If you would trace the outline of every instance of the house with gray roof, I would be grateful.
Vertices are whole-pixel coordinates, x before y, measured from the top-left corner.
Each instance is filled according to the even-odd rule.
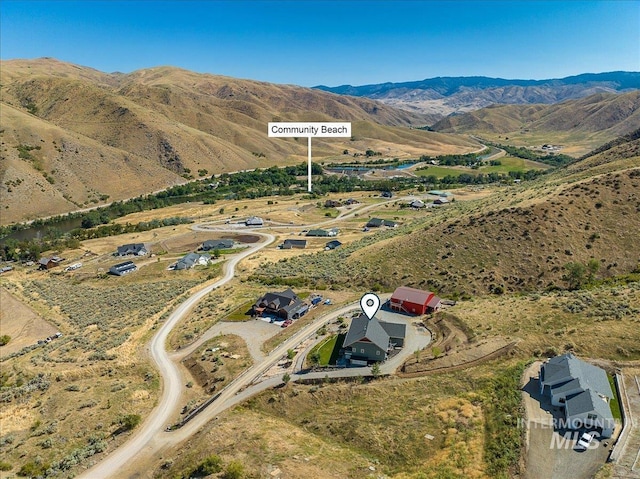
[[[234,241],[231,239],[218,239],[216,240],[208,240],[204,241],[201,249],[205,251],[211,251],[225,249],[231,249],[234,245]]]
[[[251,216],[245,220],[245,225],[248,226],[255,226],[259,227],[264,225],[264,222],[262,218],[255,216]]]
[[[286,239],[282,244],[281,248],[284,249],[305,249],[307,245],[307,240],[295,239]]]
[[[370,321],[363,313],[352,320],[351,325],[344,341],[343,346],[345,353],[345,357],[351,360],[362,361],[384,361],[387,357],[389,352],[396,347],[402,347],[404,343],[404,339],[406,335],[406,324],[380,322],[375,316]]]
[[[306,234],[306,236],[315,237],[336,237],[339,231],[337,228],[333,228],[328,230],[322,229],[315,229],[309,230]]]
[[[128,261],[111,266],[109,270],[110,274],[118,276],[122,276],[129,273],[137,270],[137,266],[131,261]]]
[[[188,253],[175,264],[174,270],[183,270],[190,269],[198,265],[206,265],[210,263],[211,259],[210,255],[205,253],[206,254],[192,253]]]
[[[380,227],[385,226],[390,228],[394,228],[398,225],[394,221],[385,219],[376,218],[372,218],[367,222],[366,227]]]
[[[145,243],[137,243],[133,244],[127,244],[117,247],[117,252],[116,250],[115,256],[131,256],[129,255],[138,256],[143,256],[148,254],[148,251],[144,244]]]
[[[326,243],[325,248],[327,250],[332,250],[340,247],[343,244],[339,241],[337,240],[333,240]]]
[[[297,319],[303,316],[309,310],[309,305],[304,303],[290,288],[281,292],[269,292],[257,300],[252,309],[252,315],[257,316],[270,315],[279,317],[283,319]]]
[[[609,403],[614,397],[606,372],[602,369],[579,359],[572,352],[549,359],[541,366],[539,380],[541,394],[550,397],[552,405],[563,407],[567,423],[576,429],[582,426],[600,428],[602,437],[610,437],[615,427],[615,422],[612,415]]]

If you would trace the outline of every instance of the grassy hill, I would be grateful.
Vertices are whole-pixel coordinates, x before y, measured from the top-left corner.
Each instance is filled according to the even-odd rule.
[[[448,295],[480,294],[489,292],[532,291],[569,286],[563,278],[568,262],[585,264],[594,259],[599,265],[597,279],[630,273],[640,262],[640,242],[637,233],[640,229],[640,140],[633,139],[558,170],[535,181],[498,189],[495,193],[480,200],[457,202],[432,214],[425,219],[407,223],[401,228],[380,233],[353,246],[329,254],[304,256],[284,263],[277,263],[264,269],[266,276],[302,277],[328,284],[356,284],[365,287],[391,290],[401,284],[435,290]],[[401,213],[389,210],[390,218]]]
[[[344,97],[312,89],[200,74],[171,67],[158,67],[125,74],[110,74],[47,58],[36,60],[14,60],[1,62],[2,155],[0,192],[4,206],[1,219],[2,224],[70,211],[110,201],[133,197],[182,182],[187,178],[252,168],[297,163],[306,158],[307,142],[301,138],[267,139],[266,124],[270,121],[352,121],[357,143],[346,139],[314,140],[313,151],[316,158],[340,155],[344,149],[364,152],[368,148],[385,146],[399,156],[414,154],[418,151],[463,152],[477,149],[477,143],[458,136],[410,129],[406,126],[425,124],[422,116],[389,107],[368,99]]]
[[[544,143],[552,143],[572,146],[566,153],[583,153],[601,144],[637,129],[640,125],[640,89],[626,93],[619,94],[609,93],[600,93],[576,100],[571,100],[551,105],[496,105],[460,115],[453,115],[441,120],[432,127],[437,131],[454,133],[471,133],[497,139],[508,137],[510,143],[529,145],[540,145]]]

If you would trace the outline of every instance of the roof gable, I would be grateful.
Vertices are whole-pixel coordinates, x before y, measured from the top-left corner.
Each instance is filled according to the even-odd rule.
[[[543,383],[553,385],[578,380],[584,390],[590,389],[601,395],[609,398],[613,398],[613,393],[610,386],[606,372],[602,369],[579,359],[571,353],[567,353],[550,359],[544,365],[544,376]]]
[[[344,342],[344,347],[348,347],[355,343],[365,340],[374,344],[381,349],[386,350],[388,349],[390,337],[375,316],[370,321],[363,313],[361,315],[353,319],[351,325]]]
[[[592,389],[588,389],[568,399],[565,403],[566,413],[567,417],[592,413],[597,414],[599,419],[612,419],[612,415],[610,407],[608,403],[600,397]]]
[[[427,305],[432,298],[434,297],[434,293],[428,291],[420,290],[415,288],[405,287],[397,287],[392,296],[391,301],[396,302],[408,302],[416,304]]]

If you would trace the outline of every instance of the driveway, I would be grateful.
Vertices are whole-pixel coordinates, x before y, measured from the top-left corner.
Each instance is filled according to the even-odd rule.
[[[605,439],[600,441],[595,437],[590,449],[583,451],[575,450],[576,441],[583,430],[576,431],[563,429],[557,430],[553,427],[564,417],[560,408],[552,406],[548,397],[540,397],[538,376],[541,362],[535,362],[525,372],[523,377],[524,385],[522,392],[526,412],[524,424],[522,426],[526,428],[526,468],[523,478],[528,479],[585,479],[592,478],[607,460],[612,441]]]

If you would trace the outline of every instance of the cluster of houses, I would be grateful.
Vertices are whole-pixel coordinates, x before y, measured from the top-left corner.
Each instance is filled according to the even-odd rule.
[[[308,242],[306,239],[285,239],[278,247],[281,249],[306,249]],[[328,230],[322,229],[313,229],[306,232],[304,236],[311,237],[334,237],[338,235],[339,231],[336,227]],[[332,250],[342,246],[341,242],[337,240],[331,240],[325,244],[325,250]]]
[[[205,240],[197,252],[190,252],[176,262],[171,268],[174,270],[187,270],[199,265],[208,265],[211,261],[211,255],[207,252],[233,248],[235,243],[232,239]],[[146,245],[142,243],[133,243],[119,246],[113,256],[122,257],[133,256],[138,257],[145,256],[151,252]],[[117,276],[122,276],[138,269],[134,262],[130,260],[113,265],[109,270],[110,273]]]
[[[605,370],[581,360],[571,353],[548,359],[541,367],[539,377],[540,395],[549,397],[552,405],[563,408],[566,427],[572,429],[579,429],[583,427],[595,429],[600,432],[600,437],[607,438],[611,437],[615,428],[615,421],[609,405],[614,396]]]
[[[365,365],[371,362],[383,361],[387,359],[392,352],[403,347],[406,334],[406,324],[381,321],[375,316],[369,320],[367,316],[362,314],[353,319],[343,344],[344,356],[353,365]],[[442,307],[441,299],[431,292],[409,287],[398,287],[394,292],[388,303],[389,310],[415,316],[419,316],[437,311]]]

